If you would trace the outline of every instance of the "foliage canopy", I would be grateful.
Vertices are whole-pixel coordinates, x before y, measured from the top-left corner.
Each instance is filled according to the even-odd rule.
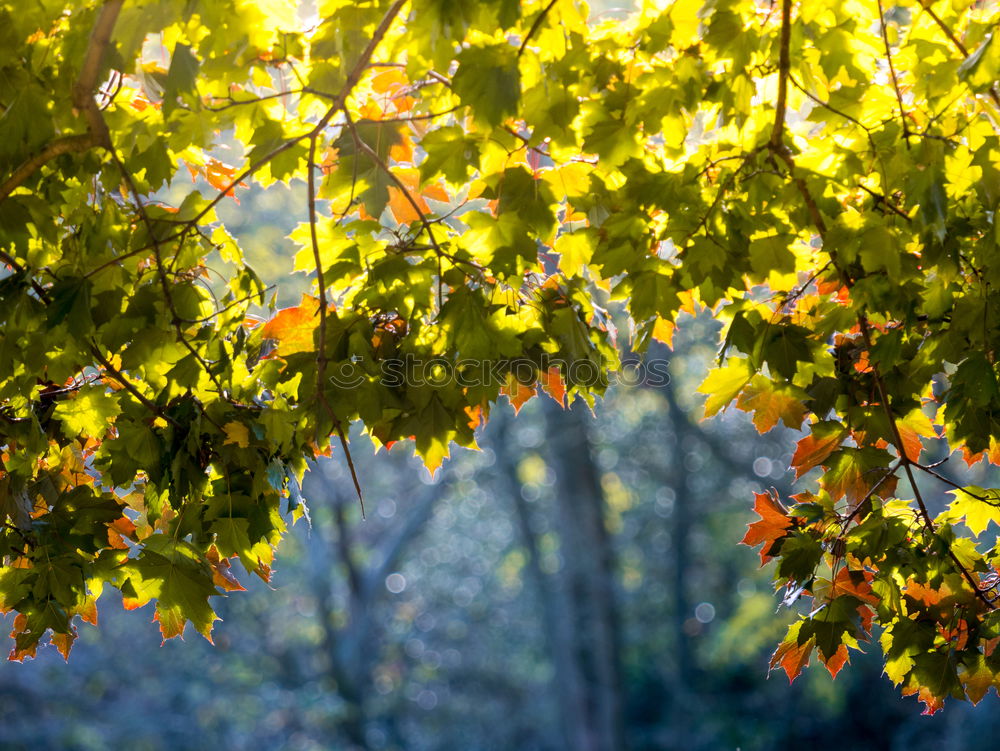
[[[439,466],[452,441],[466,447],[502,392],[519,405],[541,386],[558,401],[599,396],[618,363],[609,299],[628,309],[630,346],[641,352],[653,338],[669,343],[678,313],[710,309],[726,325],[718,366],[703,383],[708,416],[735,402],[765,432],[779,423],[806,430],[791,463],[816,482],[786,502],[761,492],[746,541],[773,560],[788,603],[811,596],[812,610],[793,625],[771,663],[794,678],[814,653],[835,675],[878,623],[888,676],[935,711],[947,696],[977,700],[1000,682],[999,550],[988,545],[1000,520],[1000,490],[961,486],[925,462],[927,452],[1000,463],[998,239],[1000,54],[993,41],[996,7],[982,2],[647,2],[639,12],[590,17],[582,2],[320,0],[315,16],[288,0],[45,2],[0,4],[0,176],[0,259],[10,271],[0,280],[0,556],[0,609],[17,611],[12,659],[32,655],[45,633],[68,655],[78,618],[96,622],[96,601],[107,584],[123,591],[127,608],[154,601],[164,638],[180,635],[188,622],[209,638],[213,596],[239,587],[229,560],[265,578],[288,517],[304,513],[297,487],[309,459],[346,447],[345,427],[358,419],[381,445],[411,438],[430,469]],[[264,321],[251,314],[268,294],[215,211],[249,184],[305,183],[294,270],[314,275],[317,295]],[[916,478],[953,485],[954,501],[934,516]],[[422,362],[426,378],[385,379],[385,365]]]

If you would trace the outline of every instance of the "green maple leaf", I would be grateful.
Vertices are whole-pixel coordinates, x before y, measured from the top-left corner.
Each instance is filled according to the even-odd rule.
[[[476,119],[488,126],[498,126],[507,118],[516,114],[521,91],[520,75],[515,48],[505,44],[482,47],[474,46],[462,51],[458,56],[459,67],[452,79],[452,87],[463,103],[471,108]]]
[[[92,385],[81,388],[72,398],[57,404],[54,411],[54,416],[60,420],[67,435],[74,437],[83,434],[90,436],[101,436],[107,429],[112,419],[121,413],[117,394],[110,393],[104,386]]]

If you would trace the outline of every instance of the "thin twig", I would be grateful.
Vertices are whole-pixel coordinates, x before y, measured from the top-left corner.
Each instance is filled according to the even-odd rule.
[[[319,340],[316,359],[317,367],[317,400],[324,407],[339,438],[345,454],[361,507],[362,518],[365,516],[363,495],[346,438],[340,420],[333,410],[325,391],[327,358],[326,351],[327,301],[325,280],[317,229],[315,174],[316,168],[315,156],[318,133],[310,137],[307,165],[307,192],[308,214],[311,242],[317,278],[319,310]]]
[[[825,239],[827,227],[809,187],[801,176],[795,175],[795,161],[784,141],[784,107],[777,107],[775,115],[775,124],[769,144],[770,149],[789,166],[791,178],[797,186],[821,240]],[[919,515],[928,532],[937,538],[936,529],[917,485],[905,447],[888,399],[888,395],[877,365],[873,364],[872,369],[873,377],[892,432],[893,443],[914,493],[919,509]],[[782,17],[781,48],[779,58],[779,103],[783,104],[784,94],[790,70],[790,58],[788,52],[790,40],[790,20],[791,0],[783,0]],[[953,563],[989,611],[997,608],[985,595],[971,574],[948,544],[942,540]],[[862,312],[858,317],[859,326],[866,345],[870,351],[873,345],[866,316]],[[848,288],[852,283],[846,272],[838,266],[835,252],[829,251],[830,257]]]
[[[441,259],[447,255],[437,241],[433,233],[433,228],[426,215],[402,180],[396,175],[392,171],[380,156],[366,143],[362,140],[352,119],[345,108],[346,122],[349,128],[357,148],[368,156],[376,165],[397,187],[416,214],[419,220],[427,233],[429,240],[437,255],[438,263],[438,287],[437,292],[439,309],[443,304],[443,293],[442,266]]]
[[[114,367],[111,362],[94,343],[90,343],[89,348],[94,357],[107,372],[111,374],[114,379],[144,406],[156,415],[165,419],[176,427],[180,427],[179,423],[170,416],[165,414],[162,409],[147,397],[142,394],[137,388],[121,371]]]
[[[397,0],[387,11],[348,77],[343,88],[319,123],[306,135],[295,140],[309,139],[307,174],[308,204],[311,241],[316,270],[319,295],[319,342],[317,356],[317,399],[324,405],[340,440],[360,503],[363,518],[364,510],[363,493],[341,421],[334,412],[326,396],[324,388],[326,384],[326,323],[327,307],[326,288],[316,226],[316,196],[315,179],[316,161],[315,157],[317,141],[320,135],[337,112],[342,110],[346,113],[346,102],[370,61],[372,56],[407,0]],[[254,165],[246,171],[259,169],[259,165]],[[288,148],[292,142],[287,142],[281,149]],[[222,200],[218,195],[215,201]],[[268,155],[267,160],[274,156]]]
[[[962,42],[932,8],[930,3],[921,3],[923,11],[927,12],[934,22],[939,26],[963,57],[967,59],[970,55],[969,51]],[[994,86],[990,86],[989,93],[995,103],[1000,107],[1000,96]]]
[[[976,500],[980,501],[989,505],[1000,508],[1000,496],[995,498],[991,498],[972,492],[965,487],[955,482],[936,471],[930,466],[912,462],[913,466],[922,471],[934,477],[949,486],[960,491]]]
[[[0,186],[0,201],[4,200],[42,166],[50,161],[63,154],[84,152],[96,146],[97,142],[93,134],[89,133],[73,135],[56,139],[45,146],[39,153],[22,163]]]
[[[542,9],[538,16],[537,16],[523,39],[518,49],[517,56],[520,57],[525,50],[528,42],[537,31],[548,14],[559,0],[550,0],[546,7]]]
[[[910,132],[906,112],[893,61],[885,20],[885,15],[882,0],[876,0],[879,12],[881,34],[884,44],[885,53],[892,82],[900,112],[900,118],[903,130],[904,141],[908,150],[911,148],[909,140]]]
[[[930,534],[938,539],[934,522],[923,499],[912,469],[913,462],[906,453],[905,446],[891,407],[886,389],[877,364],[872,364],[873,377],[883,409],[889,422],[892,433],[892,441],[896,449],[914,494],[924,526]],[[970,585],[978,598],[986,605],[988,611],[996,609],[993,603],[985,595],[976,581],[946,540],[941,540],[955,566]],[[867,319],[863,314],[859,316],[859,324],[864,341],[870,352],[873,346]]]

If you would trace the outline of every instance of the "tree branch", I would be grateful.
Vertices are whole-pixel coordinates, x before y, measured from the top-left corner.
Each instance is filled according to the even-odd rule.
[[[968,58],[970,54],[967,48],[958,38],[947,24],[938,16],[929,3],[921,3],[923,9],[942,30],[964,58]],[[1000,105],[1000,96],[994,86],[990,86],[989,93],[995,104]]]
[[[72,88],[72,101],[74,108],[83,114],[88,123],[88,133],[60,137],[47,144],[39,153],[25,161],[0,186],[0,203],[33,174],[45,164],[63,154],[84,152],[95,146],[109,147],[110,142],[107,129],[93,95],[98,83],[97,79],[108,44],[124,0],[107,0],[99,11],[92,30],[80,73]]]
[[[787,105],[787,83],[790,72],[790,48],[792,0],[782,0],[782,14],[779,46],[778,93],[775,109],[775,118],[770,141],[773,148],[778,150],[783,144],[783,134],[785,122],[785,112]]]
[[[0,201],[4,200],[18,187],[34,173],[45,164],[61,155],[69,153],[80,153],[88,150],[97,145],[97,141],[92,133],[78,134],[55,139],[44,147],[42,151],[21,164],[0,186]]]
[[[253,175],[279,155],[304,140],[319,134],[329,123],[335,113],[341,110],[369,64],[372,56],[407,0],[396,0],[386,13],[372,35],[371,39],[350,72],[340,93],[334,98],[328,111],[315,127],[306,133],[292,138],[266,155],[259,161],[246,169],[236,177],[207,204],[198,215],[190,220],[189,225],[194,225],[203,218],[236,186]]]
[[[887,392],[877,366],[873,363],[872,371],[878,394],[892,431],[892,440],[913,491],[924,525],[929,533],[937,539],[936,528],[923,499],[912,469],[913,462],[906,453],[904,443],[889,402]],[[945,546],[949,557],[956,567],[972,588],[977,597],[984,603],[988,611],[996,610],[996,606],[985,594],[977,582],[946,540],[940,540]],[[870,334],[870,330],[866,316],[863,314],[859,316],[859,324],[864,341],[870,352],[873,345]]]
[[[541,11],[532,24],[522,41],[518,49],[517,56],[520,57],[525,50],[528,42],[537,31],[548,14],[559,0],[551,0]]]
[[[885,20],[885,15],[882,0],[876,0],[879,12],[880,20],[880,28],[891,78],[900,111],[900,120],[902,125],[904,141],[908,150],[910,149],[909,137],[910,133],[905,109],[899,84],[892,57]]]

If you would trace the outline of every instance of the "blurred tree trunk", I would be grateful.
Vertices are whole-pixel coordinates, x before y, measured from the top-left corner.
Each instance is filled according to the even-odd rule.
[[[493,417],[494,426],[491,445],[497,457],[498,483],[509,495],[515,508],[514,520],[527,555],[526,565],[530,587],[534,587],[542,616],[546,647],[553,663],[551,687],[559,717],[559,737],[555,747],[566,749],[577,749],[581,720],[587,712],[582,676],[575,656],[573,625],[570,620],[567,593],[555,585],[551,577],[544,572],[541,561],[541,555],[529,505],[524,497],[517,470],[520,457],[514,445],[509,428],[510,420],[506,414]]]
[[[323,646],[328,674],[346,707],[336,725],[350,744],[343,747],[352,751],[368,751],[367,728],[372,718],[369,704],[374,693],[374,673],[382,654],[379,644],[381,630],[375,615],[376,606],[385,593],[384,580],[398,565],[406,550],[418,537],[433,513],[434,503],[443,491],[444,484],[427,488],[413,503],[405,516],[371,543],[371,566],[362,566],[357,559],[357,543],[345,512],[346,504],[355,502],[354,498],[343,494],[331,483],[324,483],[326,509],[317,509],[313,523],[313,539],[306,543],[313,573],[312,579],[317,605],[317,615],[323,630]],[[333,594],[338,569],[347,589],[347,598],[342,625],[335,624]]]
[[[668,403],[668,414],[675,440],[673,447],[669,481],[675,492],[670,528],[671,540],[671,567],[673,590],[672,627],[676,660],[676,669],[672,684],[671,725],[676,739],[675,748],[685,748],[690,736],[686,719],[694,708],[691,704],[694,695],[691,688],[695,679],[696,664],[692,641],[686,624],[692,613],[688,590],[691,563],[690,542],[694,524],[693,491],[690,473],[685,462],[687,451],[696,443],[700,430],[696,433],[668,386],[662,391]]]
[[[592,452],[590,436],[592,421],[588,407],[580,401],[567,410],[544,398],[549,463],[556,477],[555,495],[559,524],[560,552],[564,566],[558,582],[566,594],[565,616],[569,621],[568,629],[574,663],[579,667],[582,713],[576,717],[575,736],[572,748],[581,751],[617,751],[625,748],[620,626],[615,593],[616,569],[612,545],[605,523],[605,498]]]

